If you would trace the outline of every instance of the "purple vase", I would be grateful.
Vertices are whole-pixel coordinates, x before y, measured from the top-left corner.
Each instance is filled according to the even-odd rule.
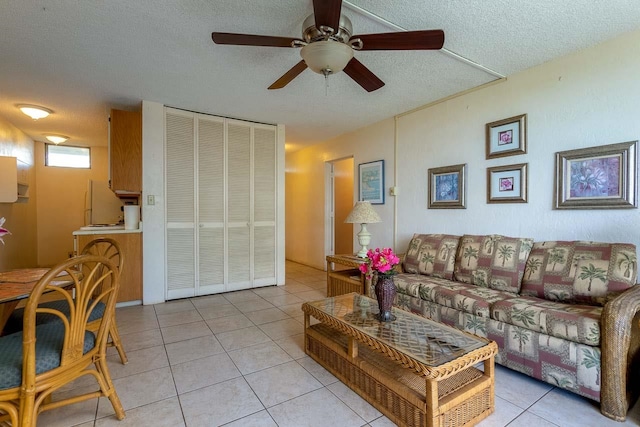
[[[375,287],[375,292],[378,303],[379,310],[378,319],[383,322],[392,321],[397,318],[390,312],[396,295],[396,288],[393,280],[393,276],[389,275],[387,276],[383,275],[379,275]]]

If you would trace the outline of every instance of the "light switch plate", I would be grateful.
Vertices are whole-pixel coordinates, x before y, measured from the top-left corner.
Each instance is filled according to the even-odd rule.
[[[153,195],[148,195],[147,198],[147,205],[155,205],[155,196]]]

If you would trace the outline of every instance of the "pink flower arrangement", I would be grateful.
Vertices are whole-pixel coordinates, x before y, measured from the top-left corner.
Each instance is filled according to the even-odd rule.
[[[1,218],[0,219],[0,241],[4,246],[4,241],[2,237],[6,235],[10,235],[11,233],[6,229],[2,227],[5,221],[5,218],[3,217]]]
[[[369,249],[367,253],[366,263],[360,265],[359,269],[367,278],[371,279],[375,271],[378,275],[389,276],[395,274],[394,266],[396,266],[400,261],[399,257],[394,254],[391,248],[377,248],[373,250]]]

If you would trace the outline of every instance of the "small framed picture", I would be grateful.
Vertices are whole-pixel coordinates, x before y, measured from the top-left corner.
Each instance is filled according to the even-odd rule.
[[[522,154],[526,154],[527,150],[526,137],[526,123],[527,115],[524,114],[514,117],[486,124],[486,159],[502,157]]]
[[[555,209],[600,209],[623,208],[637,208],[637,141],[620,143],[566,151],[556,153],[555,200]]]
[[[487,168],[487,203],[527,203],[527,163]]]
[[[359,173],[359,201],[368,201],[372,204],[384,204],[384,190],[385,186],[384,179],[384,159],[372,162],[364,163],[358,165]]]
[[[428,209],[466,209],[466,164],[460,164],[451,166],[428,169]]]

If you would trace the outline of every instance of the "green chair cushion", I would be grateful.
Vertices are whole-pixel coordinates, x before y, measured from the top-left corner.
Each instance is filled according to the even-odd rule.
[[[60,366],[65,329],[61,321],[44,324],[36,327],[36,374],[41,374]],[[15,388],[20,386],[22,381],[23,341],[23,336],[22,332],[0,337],[0,390]],[[83,355],[95,347],[95,334],[86,330],[83,351]]]
[[[3,330],[4,335],[8,335],[22,331],[24,318],[24,309],[22,308],[13,311],[6,324]],[[59,311],[69,317],[70,312],[68,302],[65,300],[57,300],[39,304],[39,307],[50,308]],[[61,322],[61,319],[56,315],[48,313],[38,313],[36,316],[36,325],[40,325],[55,322]],[[89,322],[99,319],[103,316],[106,306],[103,302],[99,302],[92,312],[89,318]]]

